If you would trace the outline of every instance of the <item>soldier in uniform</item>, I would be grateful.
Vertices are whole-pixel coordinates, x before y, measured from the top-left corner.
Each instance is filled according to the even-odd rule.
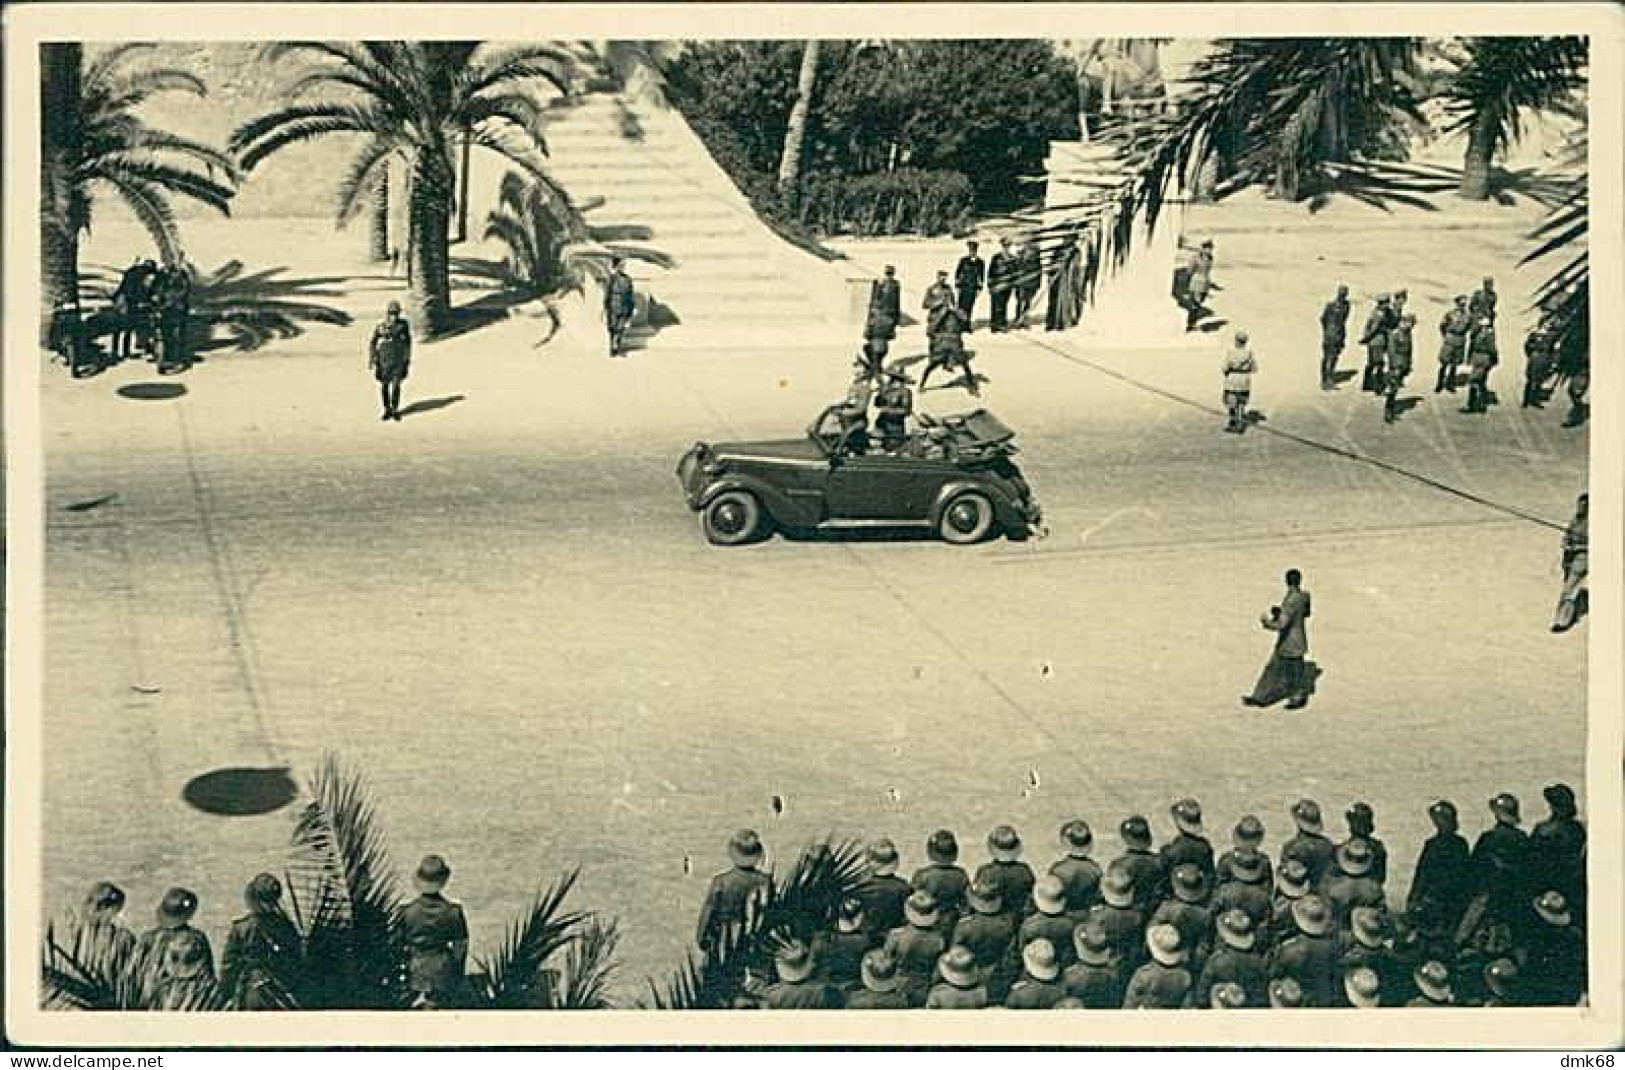
[[[302,940],[298,931],[282,908],[282,883],[270,873],[260,873],[245,887],[244,897],[249,913],[233,922],[222,957],[222,980],[234,1005],[243,1010],[285,1009],[290,1005],[286,994],[297,986],[297,976],[302,960]]]
[[[1357,801],[1344,813],[1349,833],[1349,840],[1362,839],[1369,845],[1371,854],[1370,877],[1380,884],[1385,883],[1387,874],[1387,856],[1386,845],[1374,835],[1374,812],[1368,803]]]
[[[977,869],[972,885],[986,882],[998,892],[1003,904],[1003,909],[1019,920],[1025,913],[1030,904],[1030,898],[1036,879],[1031,867],[1021,859],[1022,841],[1014,828],[1008,825],[999,825],[987,837],[987,847],[992,860]]]
[[[1093,842],[1092,831],[1086,822],[1080,819],[1067,822],[1059,831],[1064,856],[1051,865],[1049,872],[1061,881],[1066,897],[1066,909],[1075,922],[1099,899],[1099,887],[1103,874],[1102,867],[1090,857]]]
[[[1101,885],[1102,902],[1090,907],[1082,924],[1086,926],[1099,926],[1115,955],[1129,968],[1136,964],[1138,955],[1143,949],[1141,942],[1145,913],[1135,904],[1135,879],[1129,869],[1115,861],[1107,870]]]
[[[1314,800],[1301,799],[1292,806],[1291,814],[1298,832],[1281,848],[1281,861],[1296,859],[1303,862],[1308,874],[1310,888],[1318,888],[1321,880],[1333,861],[1336,847],[1325,835],[1320,807]]]
[[[152,284],[157,273],[156,265],[150,260],[137,259],[123,273],[113,295],[113,300],[117,326],[113,338],[113,360],[120,361],[131,358],[136,348],[148,349],[150,345],[149,318]]]
[[[930,375],[940,369],[962,371],[967,390],[974,396],[979,394],[979,385],[961,336],[968,327],[968,321],[955,303],[941,303],[929,313],[927,322],[928,342],[928,361],[920,380],[920,388],[924,391]]]
[[[904,904],[906,924],[887,933],[883,950],[895,964],[904,993],[912,1006],[922,1005],[930,988],[932,973],[938,960],[947,948],[947,940],[941,931],[940,904],[931,892],[922,889],[914,892]]]
[[[950,830],[942,829],[931,834],[926,844],[928,864],[915,871],[911,882],[914,888],[928,892],[932,895],[945,918],[949,931],[965,908],[965,898],[970,879],[964,869],[957,864],[959,850],[956,838]]]
[[[812,952],[820,967],[822,981],[844,993],[854,989],[860,984],[860,964],[864,955],[878,943],[865,928],[866,915],[864,901],[855,897],[850,897],[843,900],[837,909],[834,931],[820,931],[813,937]]]
[[[888,351],[890,341],[894,339],[901,319],[901,303],[900,286],[894,265],[886,264],[883,269],[883,277],[872,282],[865,328],[866,354],[869,358],[871,375],[878,376],[881,371],[881,365]]]
[[[424,856],[412,879],[420,895],[401,909],[397,928],[408,954],[407,981],[415,1009],[432,1009],[454,1005],[463,994],[468,938],[466,918],[461,905],[444,897],[441,893],[451,877],[451,870],[442,857],[433,854]]]
[[[1022,948],[1022,974],[1012,987],[1004,1002],[1005,1008],[1021,1010],[1050,1010],[1067,995],[1061,976],[1062,967],[1057,947],[1051,940],[1040,937],[1025,943]],[[1068,951],[1071,944],[1070,937],[1067,942]]]
[[[183,260],[161,270],[154,284],[152,302],[158,323],[159,351],[158,369],[162,372],[172,367],[186,368],[190,362],[187,348],[192,282],[190,270]]]
[[[853,363],[853,376],[846,395],[837,412],[840,440],[849,453],[860,455],[869,449],[868,414],[873,394],[866,358],[860,355]]]
[[[1019,926],[1016,945],[1025,948],[1035,940],[1044,939],[1052,944],[1061,967],[1069,966],[1073,953],[1072,935],[1077,923],[1067,913],[1066,889],[1060,878],[1047,874],[1033,886],[1032,899],[1034,910]]]
[[[1560,633],[1570,629],[1580,618],[1582,601],[1588,600],[1588,493],[1582,493],[1577,500],[1576,511],[1563,536],[1562,568],[1564,576],[1564,584],[1551,628],[1553,632]]]
[[[1359,907],[1372,907],[1386,910],[1386,901],[1381,884],[1371,877],[1372,851],[1366,840],[1355,838],[1336,848],[1333,864],[1321,881],[1320,891],[1331,907],[1335,921],[1340,929],[1347,927],[1353,910]]]
[[[1227,421],[1224,430],[1229,433],[1244,433],[1247,427],[1247,407],[1250,396],[1252,375],[1258,370],[1258,364],[1248,344],[1248,334],[1244,331],[1236,331],[1234,337],[1234,345],[1225,355],[1223,363],[1223,400],[1227,415]]]
[[[861,987],[851,993],[846,1000],[845,1008],[849,1010],[907,1010],[919,1005],[910,1001],[902,986],[897,961],[884,951],[874,950],[865,954],[860,964]]]
[[[1017,262],[1008,237],[1000,237],[999,249],[989,261],[987,279],[990,296],[990,330],[996,333],[1006,331],[1008,327],[1008,309],[1010,296],[1017,279],[1018,269]]]
[[[1486,897],[1484,923],[1490,931],[1481,930],[1483,950],[1494,953],[1504,947],[1504,942],[1515,938],[1528,926],[1530,897],[1528,863],[1529,837],[1520,827],[1520,809],[1518,800],[1509,793],[1500,793],[1488,802],[1495,823],[1475,841],[1471,857],[1477,889]]]
[[[1296,980],[1290,977],[1284,977],[1270,982],[1268,989],[1269,1006],[1273,1009],[1299,1009],[1306,1005],[1306,997],[1303,989]]]
[[[1181,947],[1186,950],[1193,970],[1200,970],[1209,950],[1209,936],[1213,923],[1212,914],[1206,906],[1209,886],[1205,875],[1196,864],[1182,863],[1172,870],[1170,875],[1171,897],[1162,902],[1153,913],[1150,920],[1151,925],[1172,925],[1179,931]]]
[[[1418,994],[1406,1003],[1407,1008],[1437,1008],[1455,1006],[1451,971],[1444,963],[1437,960],[1429,960],[1414,969],[1412,978]]]
[[[1367,347],[1367,359],[1362,382],[1362,390],[1374,393],[1381,389],[1382,377],[1387,355],[1391,308],[1389,295],[1383,294],[1377,297],[1376,305],[1369,315],[1360,342]]]
[[[1548,890],[1534,899],[1532,905],[1536,922],[1516,953],[1531,1005],[1575,1006],[1588,988],[1587,946],[1584,933],[1576,926],[1568,903],[1560,892]]]
[[[1436,831],[1426,842],[1417,861],[1407,898],[1406,911],[1413,925],[1432,931],[1454,933],[1473,894],[1474,879],[1468,844],[1458,831],[1457,808],[1447,800],[1439,800],[1430,807],[1429,815]]]
[[[793,941],[779,950],[774,959],[778,980],[766,988],[761,998],[762,1007],[772,1010],[815,1009],[832,1009],[841,1007],[840,995],[831,986],[816,978],[818,963],[809,948],[799,941]]]
[[[954,276],[957,304],[965,325],[964,330],[968,333],[973,331],[974,305],[986,279],[986,264],[978,254],[978,244],[970,240],[967,244],[967,254],[958,261]]]
[[[1233,848],[1225,852],[1219,859],[1215,868],[1216,881],[1221,885],[1234,879],[1234,862],[1241,856],[1256,856],[1264,874],[1263,884],[1267,887],[1273,882],[1273,869],[1269,857],[1260,850],[1265,834],[1263,823],[1254,815],[1249,814],[1243,816],[1232,829]]]
[[[94,883],[67,926],[70,949],[78,960],[104,976],[114,976],[137,950],[136,935],[118,920],[127,900],[123,890],[111,882],[103,880]]]
[[[1480,318],[1468,342],[1469,390],[1467,406],[1460,411],[1465,413],[1480,414],[1486,412],[1490,401],[1489,375],[1498,362],[1498,351],[1492,318]]]
[[[1192,798],[1184,798],[1171,805],[1170,810],[1176,829],[1176,835],[1161,847],[1159,852],[1165,871],[1172,873],[1177,866],[1188,863],[1196,866],[1210,885],[1215,877],[1214,852],[1210,841],[1203,835],[1202,810],[1198,801]]]
[[[369,345],[369,365],[380,386],[383,408],[382,421],[400,420],[400,404],[401,384],[409,374],[412,340],[409,325],[402,316],[400,303],[392,300],[388,303],[385,319],[374,328]]]
[[[1525,340],[1526,365],[1522,407],[1539,407],[1545,398],[1547,385],[1554,371],[1554,352],[1550,337],[1542,324],[1531,331]]]
[[[911,381],[901,370],[894,368],[884,371],[885,382],[875,397],[876,418],[875,427],[879,435],[882,449],[893,453],[903,446],[907,438],[907,420],[913,410],[913,392],[908,388]]]
[[[1528,1005],[1521,979],[1521,971],[1512,959],[1502,958],[1493,961],[1486,966],[1484,972],[1485,997],[1477,1004],[1485,1008],[1524,1006]]]
[[[1471,332],[1472,318],[1468,310],[1468,299],[1466,295],[1458,295],[1453,306],[1445,315],[1440,322],[1441,345],[1439,353],[1439,371],[1434,393],[1456,390],[1456,370],[1465,358],[1467,342]]]
[[[856,897],[861,902],[865,919],[864,930],[870,937],[871,945],[878,944],[885,934],[904,923],[904,903],[913,891],[909,883],[897,875],[899,864],[898,851],[891,840],[882,838],[871,844],[868,850],[869,878],[856,890]]]
[[[1272,949],[1294,936],[1298,930],[1292,915],[1293,906],[1311,892],[1310,873],[1302,860],[1295,858],[1285,859],[1275,872],[1275,895],[1271,908],[1271,919],[1266,941]]]
[[[192,940],[194,936],[200,941],[205,964],[204,971],[211,981],[215,976],[212,952],[207,937],[189,924],[199,908],[196,895],[187,889],[176,887],[168,890],[161,900],[156,912],[157,926],[143,933],[138,940],[135,952],[146,971],[162,982],[168,965],[170,945],[180,940]]]
[[[1076,962],[1064,971],[1062,981],[1068,995],[1081,1001],[1084,1007],[1092,1009],[1116,1009],[1121,1006],[1124,980],[1122,962],[1104,925],[1096,919],[1079,925],[1074,929],[1073,943]]]
[[[1390,334],[1384,382],[1384,422],[1393,423],[1398,414],[1397,405],[1399,393],[1412,369],[1413,330],[1416,321],[1414,315],[1406,313],[1401,316]]]
[[[1149,824],[1144,816],[1134,815],[1120,823],[1119,836],[1126,850],[1111,865],[1123,869],[1132,880],[1134,906],[1140,910],[1148,913],[1157,906],[1166,887],[1167,875],[1160,856],[1152,851],[1152,836]]]
[[[1276,612],[1266,614],[1260,618],[1260,624],[1266,629],[1277,633],[1275,647],[1251,694],[1242,697],[1243,704],[1253,707],[1267,707],[1285,697],[1287,710],[1301,709],[1308,704],[1310,682],[1305,663],[1307,648],[1306,622],[1313,612],[1310,594],[1301,587],[1301,571],[1290,568],[1285,574],[1286,591]]]
[[[1146,932],[1144,941],[1151,958],[1135,970],[1128,983],[1122,1006],[1124,1010],[1149,1009],[1177,1009],[1183,1007],[1195,980],[1186,966],[1189,957],[1187,949],[1183,947],[1179,931],[1174,925],[1152,925]]]
[[[990,1005],[990,996],[987,988],[983,982],[976,955],[967,947],[955,946],[940,957],[937,970],[943,979],[943,983],[935,985],[930,991],[925,1004],[925,1009],[983,1009]]]
[[[634,285],[624,268],[624,258],[614,257],[611,264],[611,271],[604,286],[604,308],[611,358],[625,356],[625,333],[634,315],[636,306]]]
[[[1359,968],[1371,971],[1379,983],[1380,1003],[1387,1006],[1398,1006],[1404,1002],[1408,980],[1408,968],[1404,967],[1389,940],[1386,914],[1374,907],[1362,906],[1353,909],[1349,917],[1348,930],[1343,940],[1339,964],[1344,972],[1345,982],[1349,973]]]
[[[1014,316],[1016,326],[1026,328],[1029,324],[1031,306],[1042,285],[1043,273],[1041,255],[1035,242],[1029,237],[1023,241],[1016,259],[1016,274],[1015,287],[1016,303]]]
[[[1530,872],[1538,875],[1543,886],[1561,892],[1573,908],[1582,908],[1586,897],[1585,851],[1586,843],[1586,827],[1577,817],[1577,805],[1573,790],[1565,784],[1559,783],[1545,787],[1543,795],[1549,809],[1549,816],[1536,824],[1531,833],[1529,846]]]
[[[1001,1000],[1008,986],[1006,957],[1017,932],[1017,912],[1006,909],[999,887],[980,875],[968,889],[968,901],[972,912],[960,920],[955,928],[951,944],[968,949],[974,957],[974,962],[994,998]]]
[[[1335,1005],[1340,977],[1337,965],[1339,955],[1331,910],[1321,896],[1311,893],[1293,902],[1290,913],[1299,934],[1283,941],[1271,954],[1270,973],[1272,980],[1290,977],[1302,988],[1307,1006],[1326,1008]]]
[[[1468,310],[1473,321],[1477,322],[1486,318],[1493,321],[1496,315],[1498,296],[1494,288],[1494,280],[1490,277],[1485,277],[1479,290],[1472,294],[1469,303]]]
[[[1271,875],[1266,856],[1259,850],[1247,854],[1231,855],[1230,879],[1218,885],[1212,897],[1210,906],[1215,916],[1220,916],[1232,909],[1240,910],[1250,918],[1253,929],[1267,936],[1274,908],[1270,892]]]
[[[1362,966],[1344,968],[1342,991],[1343,999],[1340,1005],[1358,1009],[1371,1009],[1381,1006],[1382,986],[1379,978],[1374,970]]]
[[[1217,913],[1215,928],[1220,943],[1202,966],[1192,994],[1192,1005],[1197,1007],[1208,1006],[1213,987],[1222,984],[1239,984],[1246,993],[1246,1006],[1263,1007],[1267,1005],[1268,963],[1258,950],[1257,927],[1246,912],[1238,909]]]
[[[1322,338],[1322,356],[1320,370],[1322,391],[1336,389],[1336,375],[1337,363],[1346,343],[1347,323],[1351,308],[1347,285],[1339,285],[1335,297],[1324,306],[1320,318]]]
[[[215,1009],[217,1004],[212,957],[208,942],[202,933],[192,928],[177,932],[164,948],[163,959],[155,975],[152,996],[154,1009],[169,1011],[194,1011]]]
[[[757,903],[766,895],[769,879],[758,867],[764,856],[764,850],[758,834],[753,830],[745,829],[737,832],[730,838],[727,849],[732,867],[713,876],[700,913],[696,934],[696,944],[702,952],[709,952],[726,928],[743,922],[752,904]]]

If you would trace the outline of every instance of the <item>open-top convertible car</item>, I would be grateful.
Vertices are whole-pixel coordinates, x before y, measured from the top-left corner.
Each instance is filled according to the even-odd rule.
[[[714,545],[737,545],[767,536],[775,527],[798,532],[860,528],[928,528],[952,544],[972,544],[999,532],[1018,540],[1040,529],[1041,511],[1014,460],[1014,433],[986,409],[936,420],[921,414],[918,429],[889,451],[870,445],[866,429],[844,420],[842,404],[828,407],[799,439],[723,444],[697,443],[681,457],[677,470],[689,507],[699,514],[703,532]]]

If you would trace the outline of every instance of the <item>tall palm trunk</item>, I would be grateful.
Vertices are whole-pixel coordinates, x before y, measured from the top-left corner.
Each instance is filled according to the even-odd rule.
[[[462,133],[459,180],[456,191],[457,203],[456,242],[466,242],[468,235],[471,150],[471,131],[465,127]]]
[[[1276,147],[1276,164],[1270,196],[1294,202],[1300,200],[1303,194],[1302,173],[1299,164],[1299,146],[1302,136],[1302,129],[1306,122],[1305,116],[1300,111],[1291,117]]]
[[[795,202],[805,144],[807,124],[815,85],[820,48],[819,40],[808,40],[804,48],[798,79],[797,95],[788,119],[777,181],[779,196],[791,205]]]
[[[1471,200],[1484,200],[1488,198],[1495,143],[1496,122],[1492,112],[1487,109],[1479,113],[1470,131],[1465,155],[1463,175],[1458,190],[1459,197]]]
[[[451,217],[451,176],[445,160],[439,153],[420,152],[414,164],[409,207],[410,243],[408,249],[410,293],[415,321],[423,337],[432,338],[449,329],[451,318],[449,267],[449,244]]]
[[[369,257],[373,262],[390,260],[389,226],[390,218],[390,197],[389,164],[380,167],[369,210]]]
[[[42,196],[40,210],[42,273],[42,302],[46,313],[58,302],[76,297],[78,282],[78,216],[73,169],[80,134],[82,46],[64,43],[41,45],[41,174]]]

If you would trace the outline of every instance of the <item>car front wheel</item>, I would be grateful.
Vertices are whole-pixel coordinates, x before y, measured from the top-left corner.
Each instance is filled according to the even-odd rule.
[[[939,519],[938,530],[940,537],[949,544],[966,545],[978,542],[987,536],[994,523],[994,507],[988,497],[978,491],[967,491],[957,495],[946,504]]]
[[[747,491],[734,490],[722,493],[705,506],[701,516],[702,527],[708,541],[715,545],[732,546],[747,543],[757,536],[762,526],[762,510],[758,499]]]

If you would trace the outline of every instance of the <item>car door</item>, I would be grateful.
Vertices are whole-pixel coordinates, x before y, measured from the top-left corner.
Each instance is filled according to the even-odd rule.
[[[874,451],[862,455],[841,457],[833,462],[828,483],[828,511],[830,520],[887,521],[907,522],[926,519],[933,503],[949,472],[941,463],[907,456]]]

